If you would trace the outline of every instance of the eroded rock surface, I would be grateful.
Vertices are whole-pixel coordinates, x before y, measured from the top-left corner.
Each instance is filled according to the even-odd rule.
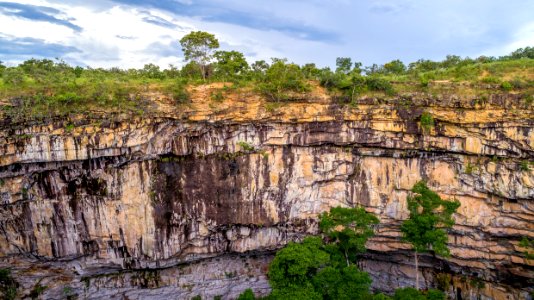
[[[407,217],[406,198],[411,187],[422,178],[443,197],[458,199],[461,203],[449,241],[452,256],[446,260],[428,255],[421,258],[424,286],[436,286],[442,274],[450,274],[449,295],[466,299],[479,295],[485,299],[527,299],[534,285],[534,262],[526,259],[519,242],[522,237],[534,238],[534,170],[524,170],[524,161],[534,160],[534,128],[533,109],[517,104],[519,100],[510,95],[493,97],[485,108],[430,101],[412,107],[370,103],[352,109],[329,103],[289,103],[270,114],[255,101],[234,113],[199,110],[182,116],[159,115],[152,118],[75,119],[76,129],[69,131],[63,130],[64,120],[4,127],[0,132],[0,245],[1,267],[12,267],[15,278],[21,284],[20,295],[27,294],[37,284],[48,285],[42,296],[46,298],[65,298],[72,295],[92,299],[115,296],[130,299],[184,299],[195,296],[233,298],[249,286],[262,295],[270,291],[265,275],[273,251],[289,242],[317,232],[316,215],[334,206],[363,206],[382,220],[362,265],[374,277],[374,288],[388,292],[396,287],[412,285],[415,277],[410,247],[400,241],[399,224]],[[417,122],[423,110],[432,113],[436,125],[424,133]]]

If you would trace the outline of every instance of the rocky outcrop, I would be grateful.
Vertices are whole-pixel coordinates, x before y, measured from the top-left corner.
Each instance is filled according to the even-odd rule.
[[[370,251],[360,264],[374,277],[374,287],[387,292],[398,286],[412,285],[415,277],[409,245],[400,242],[399,223],[407,217],[406,198],[412,185],[423,179],[444,198],[455,198],[461,202],[449,240],[451,257],[447,259],[427,255],[422,257],[424,286],[442,284],[446,275],[449,294],[459,300],[478,295],[491,299],[527,299],[534,285],[534,262],[527,260],[519,243],[522,237],[534,238],[534,170],[525,170],[525,163],[534,159],[534,112],[513,95],[493,95],[485,106],[442,100],[413,100],[411,104],[378,103],[368,99],[353,108],[318,100],[310,103],[291,103],[269,111],[253,96],[248,104],[229,102],[208,110],[200,99],[190,111],[159,114],[149,118],[116,116],[112,119],[82,116],[33,124],[5,125],[0,132],[0,251],[2,267],[10,267],[20,286],[20,294],[28,294],[36,284],[48,286],[43,293],[44,298],[63,298],[74,296],[91,299],[121,295],[126,299],[209,297],[233,298],[248,286],[263,295],[269,290],[265,274],[272,252],[289,242],[317,232],[316,216],[334,206],[362,206],[380,218],[377,234],[368,244]],[[436,124],[427,131],[420,127],[419,118],[423,110],[433,115]],[[67,123],[77,125],[71,130],[64,129]]]

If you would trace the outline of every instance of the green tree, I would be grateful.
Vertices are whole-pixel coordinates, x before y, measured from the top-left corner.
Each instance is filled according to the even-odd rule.
[[[397,59],[387,63],[384,65],[384,69],[387,73],[396,74],[402,74],[406,71],[406,67],[403,62]]]
[[[303,66],[302,67],[302,72],[307,79],[317,79],[320,75],[321,71],[318,69],[314,63],[308,63]]]
[[[344,256],[347,266],[350,266],[350,262],[355,262],[357,255],[366,251],[365,245],[369,237],[374,235],[373,225],[378,224],[378,219],[373,215],[366,212],[364,208],[352,208],[334,207],[327,213],[320,214],[320,219],[319,226],[321,230],[332,242],[336,244],[339,250]]]
[[[339,57],[337,58],[336,59],[336,72],[347,74],[351,71],[352,67],[352,62],[351,58],[345,57]]]
[[[150,63],[151,64],[145,64],[142,70],[141,71],[141,75],[147,78],[154,79],[159,79],[161,80],[165,78],[165,73],[163,73],[160,69],[160,67],[154,64]]]
[[[509,56],[510,58],[515,59],[527,58],[534,59],[534,47],[526,47],[524,48],[520,48],[512,52]]]
[[[414,250],[415,260],[416,282],[416,289],[419,289],[418,253],[425,252],[434,251],[435,254],[446,257],[450,255],[447,245],[447,230],[451,228],[454,224],[454,220],[452,216],[461,204],[457,201],[452,201],[444,200],[436,193],[428,188],[424,181],[420,181],[414,185],[411,191],[415,194],[408,197],[408,207],[410,214],[409,218],[402,223],[401,228],[404,240],[412,244]]]
[[[263,82],[260,83],[258,87],[261,93],[262,93],[272,100],[278,101],[285,100],[289,98],[288,92],[304,92],[309,90],[309,88],[305,81],[305,78],[298,65],[291,63],[287,63],[287,59],[281,59],[273,58],[273,62],[270,67],[266,71],[265,76],[263,76]]]
[[[369,299],[370,295],[369,291],[370,285],[372,281],[367,273],[359,270],[356,266],[352,265],[341,269],[330,266],[321,269],[313,279],[313,283],[316,291],[322,293],[322,299],[335,300],[348,300]]]
[[[278,288],[274,289],[268,299],[281,300],[321,300],[323,299],[320,293],[316,292],[313,286],[309,282],[302,285],[292,285],[282,289]]]
[[[268,274],[271,285],[273,289],[282,288],[292,286],[301,286],[307,284],[316,273],[319,268],[328,264],[330,260],[329,254],[322,249],[323,243],[319,237],[308,237],[301,243],[290,242],[286,247],[278,251],[269,268]]]
[[[219,47],[219,43],[213,34],[201,31],[193,31],[183,37],[180,41],[184,55],[186,60],[194,62],[199,66],[202,76],[205,81],[206,78],[206,71],[209,64],[212,58],[213,51]]]
[[[255,300],[256,298],[251,288],[247,289],[242,293],[238,296],[237,300]]]
[[[214,55],[216,60],[215,71],[217,75],[221,76],[223,80],[232,78],[236,78],[243,75],[249,68],[248,64],[243,54],[237,51],[216,51]]]

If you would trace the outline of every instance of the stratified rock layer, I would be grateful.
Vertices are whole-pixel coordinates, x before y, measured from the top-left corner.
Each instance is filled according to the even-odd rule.
[[[334,206],[363,206],[381,219],[377,234],[368,244],[370,251],[360,264],[374,277],[374,288],[388,292],[399,286],[413,285],[415,276],[410,246],[400,241],[399,224],[407,217],[406,198],[411,187],[421,179],[445,198],[455,198],[461,202],[449,240],[451,257],[446,260],[428,255],[422,257],[422,284],[427,287],[436,286],[445,275],[450,276],[448,290],[451,296],[464,299],[477,295],[492,299],[527,299],[534,282],[534,263],[527,260],[519,243],[522,237],[534,238],[534,170],[525,170],[525,162],[534,159],[534,122],[532,109],[521,104],[517,96],[494,95],[485,107],[430,100],[411,105],[361,104],[354,109],[325,102],[285,104],[274,112],[267,112],[257,98],[246,104],[232,103],[240,109],[203,110],[201,105],[185,114],[166,114],[144,119],[117,117],[113,120],[81,117],[71,120],[78,126],[69,132],[63,128],[67,121],[58,120],[35,124],[5,125],[0,133],[0,244],[1,266],[12,268],[21,295],[26,294],[37,284],[46,285],[43,297],[60,298],[75,295],[91,299],[122,295],[130,299],[181,299],[195,296],[233,298],[249,286],[260,294],[268,294],[269,288],[265,275],[272,253],[290,241],[317,232],[316,216]],[[423,131],[418,121],[423,110],[431,113],[435,120],[435,127]]]

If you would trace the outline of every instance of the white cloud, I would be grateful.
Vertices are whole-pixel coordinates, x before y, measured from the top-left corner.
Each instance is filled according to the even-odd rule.
[[[188,5],[187,11],[208,17],[209,21],[202,20],[198,17],[178,15],[168,11],[101,0],[86,1],[80,0],[63,1],[55,0],[20,0],[16,3],[56,8],[62,12],[60,17],[81,28],[79,32],[61,24],[38,21],[0,14],[0,34],[18,38],[35,38],[45,42],[80,49],[63,56],[66,61],[98,67],[140,67],[149,62],[165,67],[170,63],[181,66],[182,59],[177,41],[190,30],[202,30],[214,33],[224,47],[243,52],[251,62],[258,59],[268,60],[272,57],[285,57],[298,63],[315,62],[320,66],[333,65],[337,56],[348,56],[367,65],[375,62],[380,63],[399,58],[407,62],[420,58],[439,59],[446,54],[471,55],[487,50],[485,55],[503,55],[517,48],[534,44],[534,23],[525,24],[525,20],[531,21],[528,15],[520,14],[528,8],[515,8],[513,0],[505,12],[495,18],[493,5],[475,15],[469,11],[485,2],[479,0],[467,3],[459,0],[447,4],[412,0],[393,1],[389,0],[360,1],[336,0],[327,3],[323,1],[276,0],[258,3],[242,0],[212,1],[205,4],[190,0],[163,0]],[[305,39],[315,34],[315,39]],[[8,59],[16,59],[13,54]]]

